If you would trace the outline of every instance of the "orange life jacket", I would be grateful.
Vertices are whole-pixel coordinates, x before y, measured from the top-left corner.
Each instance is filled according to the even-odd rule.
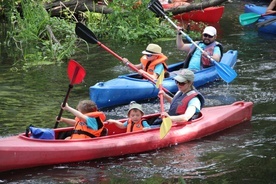
[[[82,122],[84,121],[77,117],[75,119],[76,123],[74,129],[74,131],[71,137],[71,139],[81,139],[88,138],[99,137],[100,136],[102,131],[103,131],[104,127],[102,122],[105,121],[106,117],[104,113],[102,112],[96,111],[98,112],[93,112],[85,114],[86,115],[88,116],[96,119],[98,126],[98,130],[94,130],[88,127],[86,122]]]
[[[143,123],[142,125],[143,119],[138,122],[139,123],[134,123],[130,120],[132,119],[128,119],[127,126],[127,132],[132,132],[136,131],[143,130]]]
[[[155,66],[161,63],[162,63],[164,67],[164,71],[166,72],[168,68],[166,62],[167,58],[168,59],[165,55],[161,54],[156,55],[158,56],[156,60],[150,61],[148,60],[146,55],[145,55],[140,58],[140,62],[141,62],[143,66],[143,70],[152,75],[154,74],[154,70]]]

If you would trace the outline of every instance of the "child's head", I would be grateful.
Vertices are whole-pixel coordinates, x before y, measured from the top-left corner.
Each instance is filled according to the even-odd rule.
[[[79,102],[77,106],[77,110],[83,113],[85,113],[94,112],[98,110],[97,107],[97,105],[95,104],[96,103],[90,100],[83,100]]]
[[[131,102],[130,105],[129,109],[127,115],[128,113],[128,116],[133,122],[140,121],[142,117],[144,114],[143,109],[142,111],[142,107],[141,105],[136,103],[137,102]]]

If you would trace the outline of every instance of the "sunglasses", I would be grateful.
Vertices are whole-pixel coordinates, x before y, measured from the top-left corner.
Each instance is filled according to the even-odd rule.
[[[187,84],[187,82],[180,82],[176,80],[175,79],[175,83],[180,86],[183,86]]]
[[[212,38],[215,37],[207,34],[203,34],[204,37]]]
[[[152,57],[153,56],[149,54],[145,55],[148,57]]]

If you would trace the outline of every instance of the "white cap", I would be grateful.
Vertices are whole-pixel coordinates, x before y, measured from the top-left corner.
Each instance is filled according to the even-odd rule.
[[[203,34],[207,34],[211,36],[213,36],[217,34],[216,28],[215,28],[212,26],[208,26],[204,29]]]

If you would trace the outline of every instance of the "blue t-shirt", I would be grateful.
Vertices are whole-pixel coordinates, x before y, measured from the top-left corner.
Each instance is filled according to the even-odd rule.
[[[155,66],[154,73],[158,74],[159,76],[161,73],[164,69],[164,65],[161,63],[159,63],[159,64]]]
[[[195,97],[191,99],[188,103],[187,109],[189,106],[195,106],[196,108],[196,113],[199,113],[200,112],[201,104],[201,103],[198,97]]]
[[[202,53],[197,47],[195,51],[193,54],[189,63],[188,69],[192,70],[193,71],[198,71],[200,70],[201,62],[201,55]],[[221,52],[219,47],[215,45],[213,54],[216,55],[221,55]],[[206,45],[203,43],[199,43],[198,46],[204,50],[205,49],[207,45]],[[192,43],[190,47],[190,48],[192,47]]]
[[[88,127],[94,130],[98,130],[98,124],[95,118],[91,117],[89,117],[86,119],[86,123]]]

